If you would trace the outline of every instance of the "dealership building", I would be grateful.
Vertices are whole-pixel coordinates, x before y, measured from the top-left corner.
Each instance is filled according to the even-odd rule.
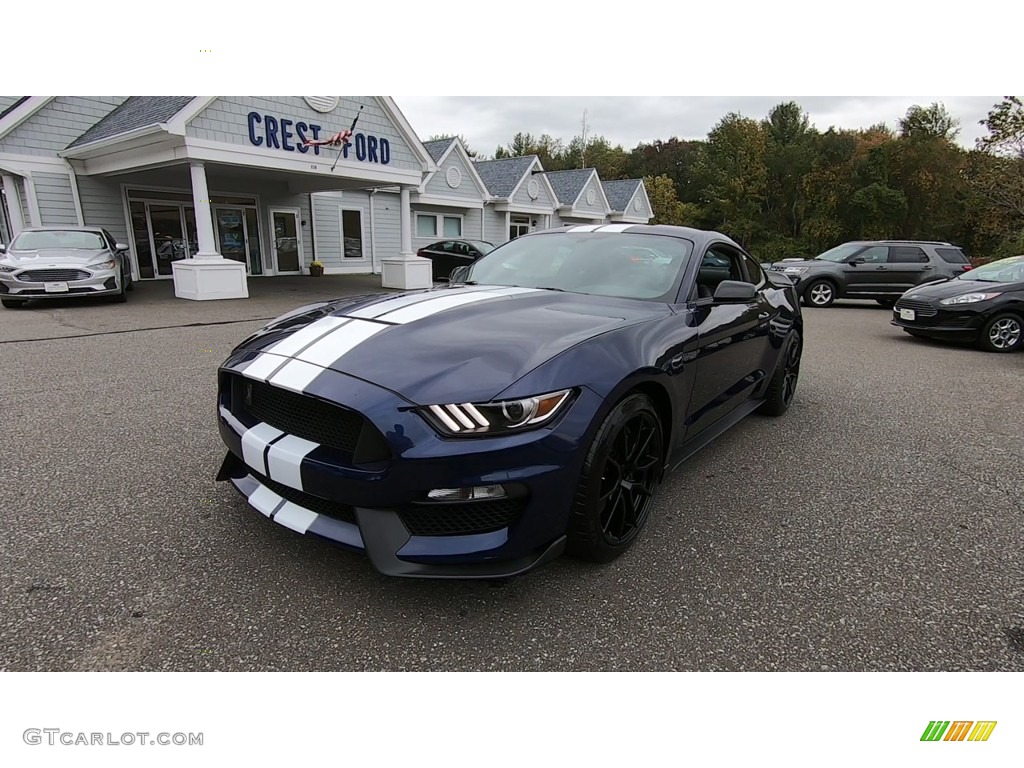
[[[447,238],[482,239],[497,245],[531,231],[574,223],[647,223],[653,214],[642,179],[602,181],[594,169],[547,172],[536,155],[474,162],[459,139],[422,142],[391,97],[0,97],[0,238],[5,244],[25,226],[99,225],[130,249],[133,276],[139,280],[173,280],[176,296],[188,299],[247,298],[248,278],[308,274],[310,261],[319,260],[327,273],[380,273],[383,287],[416,288],[431,285],[430,261],[415,256],[417,249]],[[304,140],[322,141],[349,127],[359,117],[349,146],[305,146]]]

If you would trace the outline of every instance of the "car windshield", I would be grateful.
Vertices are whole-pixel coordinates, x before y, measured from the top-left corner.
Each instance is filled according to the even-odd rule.
[[[608,296],[669,303],[675,300],[686,264],[693,250],[693,243],[685,239],[657,235],[585,232],[560,232],[519,237],[503,245],[473,264],[466,281],[481,284],[553,289],[574,293]],[[638,258],[641,253],[649,257]]]
[[[14,238],[11,244],[11,250],[39,250],[82,249],[95,250],[107,247],[100,233],[89,231],[63,230],[48,230],[46,231],[24,231]]]
[[[862,249],[864,246],[860,244],[843,244],[827,251],[813,258],[816,260],[824,260],[834,262],[840,262]]]
[[[480,241],[468,241],[471,245],[477,249],[482,255],[491,252],[495,247],[494,245],[488,242]]]
[[[1024,282],[1024,255],[1007,258],[986,264],[959,275],[958,278],[967,281],[976,281],[1002,283]]]

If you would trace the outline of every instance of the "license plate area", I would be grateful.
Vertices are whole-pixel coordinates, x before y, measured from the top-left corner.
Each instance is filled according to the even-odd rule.
[[[911,309],[900,309],[899,312],[900,317],[902,320],[913,321],[916,319],[916,314],[915,310]]]
[[[44,285],[44,289],[46,293],[65,293],[69,291],[68,282],[46,282]]]

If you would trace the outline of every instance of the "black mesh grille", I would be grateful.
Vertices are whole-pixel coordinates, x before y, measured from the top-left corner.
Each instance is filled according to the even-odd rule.
[[[283,498],[313,512],[335,519],[350,523],[356,524],[356,519],[353,507],[347,505],[317,497],[282,484],[261,475],[249,469],[250,474],[260,482]]]
[[[517,519],[525,506],[527,499],[502,499],[490,501],[467,502],[456,504],[427,504],[407,506],[399,512],[402,522],[411,534],[417,536],[441,536],[482,534],[506,528]]]
[[[69,269],[48,269],[46,270],[30,270],[24,271],[18,274],[18,279],[23,281],[34,282],[63,282],[81,280],[89,278],[93,275],[85,270]]]
[[[350,461],[361,463],[384,461],[390,457],[390,451],[384,438],[376,428],[357,412],[311,397],[238,376],[233,376],[231,411],[238,416],[246,415],[268,424],[284,432],[339,451]]]
[[[896,309],[913,309],[917,315],[923,317],[930,317],[936,315],[937,311],[933,305],[927,301],[911,299],[901,298],[896,303]]]

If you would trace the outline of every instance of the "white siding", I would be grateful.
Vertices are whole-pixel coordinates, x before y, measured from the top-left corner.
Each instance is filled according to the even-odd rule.
[[[482,201],[484,192],[477,184],[457,147],[449,153],[443,165],[433,176],[425,187],[425,194],[460,198],[477,201]],[[447,175],[449,168],[456,168],[461,176],[461,183],[455,189],[448,184]]]
[[[20,201],[22,213],[22,220],[26,227],[34,225],[34,223],[30,214],[30,210],[28,202],[29,198],[29,189],[23,177],[18,176],[14,179]]]
[[[534,175],[532,171],[527,173],[512,201],[514,206],[519,206],[542,207],[549,209],[553,209],[556,205],[548,189],[548,185],[544,181],[542,175],[538,174]],[[534,201],[529,195],[529,191],[528,187],[530,179],[537,179],[539,188],[539,197]]]
[[[605,218],[609,212],[604,202],[603,193],[598,175],[595,173],[587,183],[575,206],[575,210],[580,212],[600,214]],[[592,204],[587,202],[587,196],[590,191],[594,192],[594,203]]]
[[[381,192],[376,195],[374,203],[375,227],[375,244],[378,269],[382,259],[400,255],[401,249],[401,233],[400,198],[398,194]]]
[[[508,241],[508,229],[506,225],[506,216],[505,212],[496,211],[492,206],[486,206],[484,210],[485,232],[485,239],[497,246],[502,244]]]
[[[276,117],[321,127],[318,136],[322,139],[349,127],[360,106],[364,105],[355,132],[387,139],[390,145],[390,161],[387,166],[403,169],[419,169],[421,164],[374,97],[341,97],[338,108],[330,114],[314,112],[300,97],[224,97],[218,98],[190,122],[186,129],[187,136],[212,141],[250,146],[248,114],[252,112]],[[261,151],[307,157],[314,163],[317,158],[333,163],[338,149],[321,147],[319,156],[313,148],[302,155],[297,151],[266,147],[265,142],[256,149]],[[373,165],[367,161],[357,161],[354,144],[349,150],[349,157],[339,159],[339,168],[345,164]],[[291,144],[297,147],[301,142],[293,123]],[[260,122],[256,135],[263,136],[264,124]],[[306,137],[312,139],[312,131]]]
[[[117,241],[127,244],[132,243],[128,235],[119,183],[81,174],[78,178],[79,193],[86,225],[105,227]]]
[[[98,97],[58,96],[0,140],[0,151],[40,156],[53,156],[55,152],[62,150],[115,108],[125,101],[128,97]]]
[[[71,188],[71,180],[69,175],[61,173],[46,173],[34,172],[32,176],[35,188],[42,224],[47,226],[52,225],[78,225],[78,220]]]
[[[649,220],[653,215],[647,200],[644,187],[640,185],[629,203],[624,215],[628,216],[645,217]],[[641,206],[639,211],[634,208],[634,203],[640,200]]]
[[[312,194],[316,215],[316,256],[324,265],[326,270],[340,269],[367,273],[371,271],[371,238],[369,204],[369,193],[364,191],[347,191],[343,193]],[[361,212],[362,221],[363,259],[345,258],[341,241],[341,210],[356,210]]]

